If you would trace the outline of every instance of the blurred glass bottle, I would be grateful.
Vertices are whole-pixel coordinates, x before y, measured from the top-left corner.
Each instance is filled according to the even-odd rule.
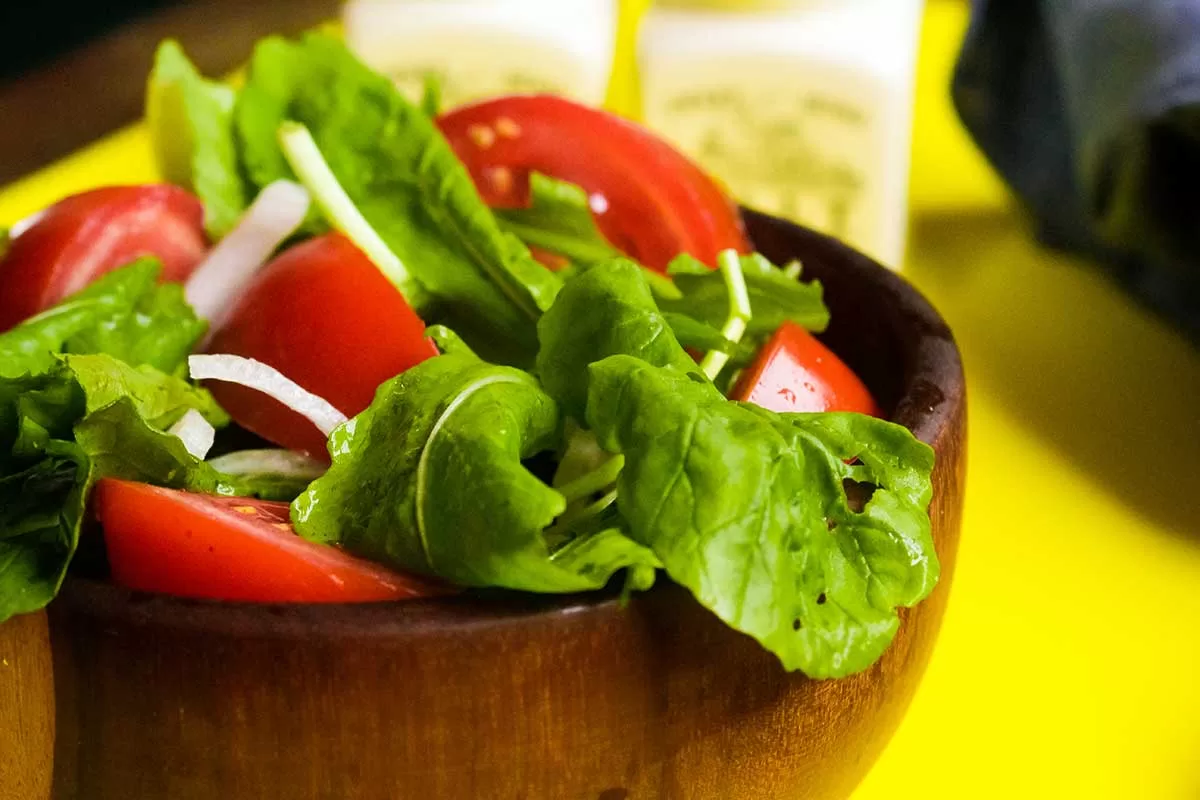
[[[638,45],[645,121],[723,180],[738,199],[749,206],[787,217],[843,239],[891,267],[900,267],[905,248],[914,76],[923,0],[690,0],[662,0],[645,16]]]
[[[449,107],[484,97],[507,93],[550,92],[594,104],[603,102],[611,70],[616,21],[616,0],[351,0],[344,6],[343,21],[347,42],[365,62],[395,79],[399,87],[412,99],[418,99],[429,76],[437,80],[444,105]]]

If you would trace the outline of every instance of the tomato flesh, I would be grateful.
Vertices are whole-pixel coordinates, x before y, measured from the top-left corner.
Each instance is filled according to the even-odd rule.
[[[686,252],[713,266],[720,251],[731,248],[744,252],[750,249],[739,212],[720,187],[694,163],[647,130],[615,115],[552,95],[512,95],[457,108],[439,118],[438,124],[470,172],[484,200],[493,207],[526,207],[529,202],[529,173],[534,171],[579,185],[599,201],[592,205],[606,210],[593,214],[602,232],[617,247],[651,268],[663,270],[674,257]]]
[[[328,401],[349,417],[359,413],[371,403],[379,385],[438,352],[424,334],[425,324],[370,260],[344,236],[335,233],[313,238],[284,252],[259,273],[208,346],[209,352],[240,355],[268,364],[309,391]],[[251,389],[229,383],[211,382],[209,388],[238,424],[279,445],[328,460],[325,438],[309,421],[269,397]]]
[[[163,280],[184,281],[207,253],[208,243],[203,228],[203,208],[197,197],[173,185],[153,185],[104,187],[67,197],[43,211],[30,227],[14,238],[0,264],[0,332],[8,329],[81,289],[106,272],[125,265],[142,256],[156,256],[163,262]]]
[[[95,515],[103,527],[113,582],[134,590],[185,597],[233,601],[283,603],[342,603],[392,600],[446,594],[449,588],[421,578],[403,575],[349,555],[334,547],[310,542],[296,535],[289,521],[289,504],[239,498],[207,496],[106,478],[97,484],[92,500]]]
[[[803,327],[786,321],[776,332],[758,355],[753,365],[744,372],[732,394],[733,399],[745,401],[775,412],[805,412],[848,411],[880,416],[880,409],[865,385],[845,363]]]

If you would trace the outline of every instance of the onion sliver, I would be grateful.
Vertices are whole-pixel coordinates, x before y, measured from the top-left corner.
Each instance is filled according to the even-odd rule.
[[[191,377],[195,380],[216,380],[238,384],[254,389],[270,396],[310,421],[327,437],[336,428],[347,421],[347,417],[327,401],[309,392],[283,375],[274,368],[255,360],[228,354],[193,355],[188,358]]]
[[[302,186],[289,180],[277,180],[264,188],[233,229],[212,250],[188,280],[185,290],[186,298],[200,317],[209,320],[213,329],[218,327],[247,283],[276,250],[304,221],[311,202],[309,192]]]
[[[315,480],[323,475],[327,469],[325,465],[301,453],[282,449],[257,449],[231,452],[213,459],[209,462],[212,467],[227,475],[275,475],[292,478]]]
[[[201,460],[205,458],[212,447],[215,439],[215,429],[196,409],[190,409],[167,431],[180,439],[189,453],[194,457]]]

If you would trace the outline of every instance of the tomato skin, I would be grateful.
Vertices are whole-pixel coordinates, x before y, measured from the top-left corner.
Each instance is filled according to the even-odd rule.
[[[311,239],[284,252],[258,274],[208,346],[208,352],[240,355],[266,363],[311,392],[327,400],[349,417],[360,413],[371,403],[379,385],[438,352],[424,334],[425,325],[397,290],[353,243],[336,232]],[[212,382],[207,386],[239,425],[277,444],[328,460],[325,437],[308,421],[276,401],[256,391],[230,383]]]
[[[289,504],[250,499],[206,496],[113,479],[99,481],[92,496],[93,511],[103,527],[113,582],[133,590],[193,598],[264,603],[340,603],[382,601],[446,594],[450,588],[421,578],[399,574],[330,546],[307,541],[297,536],[289,523]]]
[[[181,281],[187,278],[207,253],[208,242],[203,229],[203,209],[199,200],[187,191],[169,184],[103,187],[67,197],[45,210],[39,218],[11,242],[8,252],[0,262],[0,331],[7,330],[86,286],[101,275],[147,254],[157,256],[163,263],[162,280]]]
[[[784,322],[757,356],[753,365],[744,372],[732,394],[732,399],[746,401],[775,412],[806,412],[847,411],[880,416],[880,409],[865,385],[847,365],[804,328],[791,322]]]
[[[717,253],[730,247],[746,253],[750,248],[738,210],[717,183],[687,158],[647,130],[621,117],[558,97],[546,95],[512,95],[457,108],[438,118],[438,124],[461,160],[466,164],[484,200],[493,207],[523,207],[529,204],[529,172],[535,171],[580,185],[592,196],[602,195],[608,210],[594,215],[601,230],[614,245],[648,266],[662,271],[675,256],[686,252],[715,267]]]

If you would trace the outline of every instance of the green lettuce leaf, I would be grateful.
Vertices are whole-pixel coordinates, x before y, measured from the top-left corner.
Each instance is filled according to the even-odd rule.
[[[107,355],[62,355],[51,370],[40,374],[0,379],[0,622],[12,615],[40,609],[55,596],[77,547],[88,494],[96,479],[106,476],[148,481],[160,485],[233,495],[242,489],[187,453],[182,441],[162,430],[193,408],[218,425],[227,420],[206,392],[147,366],[135,368]]]
[[[539,592],[572,592],[601,588],[620,569],[631,568],[637,589],[650,585],[657,562],[651,554],[613,529],[593,530],[594,516],[579,528],[554,530],[552,544],[546,529],[566,510],[565,498],[526,469],[521,460],[556,446],[560,421],[555,403],[527,373],[490,365],[467,353],[456,352],[428,360],[382,386],[372,406],[331,436],[332,467],[293,503],[293,520],[300,535],[316,541],[335,542],[352,553],[402,569],[437,576],[466,586],[490,586]]]
[[[250,496],[255,495],[236,479],[219,473],[208,464],[191,455],[179,438],[155,426],[139,412],[140,402],[135,397],[126,396],[83,417],[74,428],[75,441],[91,462],[93,478],[110,477],[153,484],[159,486],[224,496]]]
[[[671,577],[729,625],[752,636],[778,656],[785,667],[819,678],[849,675],[873,664],[892,641],[899,624],[896,606],[911,606],[931,592],[939,572],[927,515],[933,452],[902,427],[870,417],[851,414],[780,415],[727,400],[707,381],[619,354],[592,365],[586,420],[602,447],[627,459],[618,481],[618,506],[633,539],[653,550]],[[860,511],[852,509],[846,482],[872,487],[871,497]]]
[[[610,355],[621,354],[633,355],[651,364],[699,375],[699,367],[677,342],[668,321],[659,310],[639,266],[624,258],[594,266],[575,275],[564,286],[555,303],[543,316],[538,325],[538,335],[542,345],[537,357],[536,370],[547,391],[559,404],[564,414],[577,420],[584,419],[588,388],[588,366]]]
[[[234,227],[249,202],[248,191],[240,172],[237,149],[233,132],[233,114],[236,92],[228,85],[203,79],[177,42],[168,39],[159,45],[148,84],[146,104],[152,143],[160,171],[166,180],[192,189],[204,204],[206,229],[214,239],[222,237]]]
[[[199,319],[184,299],[180,285],[157,283],[162,268],[157,260],[146,258],[107,274],[60,304],[0,335],[0,378],[42,373],[54,368],[60,353],[104,353],[133,364],[146,364],[168,373],[176,373],[184,369],[187,357],[207,329],[207,323]]]
[[[43,457],[19,470],[0,473],[0,623],[14,615],[39,610],[52,600],[61,584],[66,568],[77,546],[84,508],[85,487],[90,486],[90,466],[86,456],[71,443],[56,440]]]
[[[131,399],[137,414],[152,427],[165,430],[173,425],[189,410],[196,410],[215,427],[222,428],[231,421],[208,391],[177,377],[167,375],[148,365],[133,367],[106,354],[102,355],[68,355],[62,357],[62,367],[55,377],[65,381],[70,376],[79,385],[85,396],[84,416],[90,415],[124,398]]]
[[[281,124],[291,119],[307,126],[334,174],[360,211],[405,266],[414,284],[398,287],[407,297],[422,300],[422,316],[452,326],[484,357],[517,365],[530,363],[536,348],[535,320],[553,301],[561,281],[536,261],[517,238],[502,231],[474,187],[469,174],[430,118],[399,93],[390,80],[362,65],[339,41],[314,33],[295,43],[272,37],[258,44],[234,113],[245,171],[258,187],[292,174],[276,138]]]
[[[773,334],[784,321],[791,321],[813,332],[822,332],[829,323],[829,312],[823,301],[823,289],[818,281],[801,282],[791,277],[764,257],[756,253],[740,257],[753,315],[745,332],[748,340],[761,340]],[[668,269],[681,296],[677,299],[660,298],[662,310],[689,316],[719,330],[729,314],[728,291],[720,272],[687,255],[681,255],[674,260]]]

